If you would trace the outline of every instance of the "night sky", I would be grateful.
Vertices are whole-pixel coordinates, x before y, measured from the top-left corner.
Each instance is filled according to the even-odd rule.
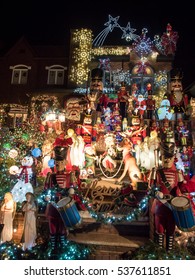
[[[140,35],[142,28],[147,28],[149,37],[153,39],[156,34],[162,35],[166,30],[167,23],[171,24],[174,31],[178,32],[179,37],[176,54],[174,62],[174,67],[180,67],[183,71],[183,83],[184,89],[195,81],[195,14],[193,6],[193,1],[188,0],[184,1],[182,5],[174,1],[172,5],[172,0],[166,1],[141,1],[119,0],[117,4],[110,0],[98,1],[75,1],[59,0],[47,1],[43,0],[16,1],[13,2],[4,0],[5,4],[1,2],[0,17],[0,42],[14,42],[22,36],[25,36],[32,44],[67,44],[70,37],[70,29],[79,28],[91,28],[95,37],[105,28],[104,24],[108,21],[108,15],[115,17],[120,16],[118,23],[125,28],[129,21],[132,28],[136,29],[135,34]],[[109,44],[123,44],[122,33],[118,30],[114,29],[105,40],[104,45]]]

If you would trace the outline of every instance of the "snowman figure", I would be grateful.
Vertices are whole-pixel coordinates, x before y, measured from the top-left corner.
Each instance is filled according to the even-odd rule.
[[[14,186],[11,192],[13,196],[14,200],[14,201],[22,203],[22,202],[26,200],[26,198],[25,196],[27,192],[29,192],[33,193],[34,191],[32,186],[31,181],[33,174],[32,168],[33,162],[33,157],[31,156],[25,156],[22,160],[21,164],[22,164],[21,168],[19,170],[18,177],[18,181]]]
[[[167,97],[166,94],[160,104],[160,106],[157,111],[157,113],[159,120],[162,120],[166,118],[166,119],[170,120],[172,117],[172,112],[170,102]]]

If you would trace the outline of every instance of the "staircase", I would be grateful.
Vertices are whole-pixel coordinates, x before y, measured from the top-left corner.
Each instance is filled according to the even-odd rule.
[[[68,239],[77,243],[84,244],[90,246],[92,252],[89,259],[94,260],[108,260],[125,259],[125,255],[129,254],[147,242],[149,238],[149,222],[145,221],[127,222],[114,225],[112,224],[105,224],[99,223],[89,216],[88,212],[80,212],[82,219],[82,223],[81,227],[73,230],[69,233]]]

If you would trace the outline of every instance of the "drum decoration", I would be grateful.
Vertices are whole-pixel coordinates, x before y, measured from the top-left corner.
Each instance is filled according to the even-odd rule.
[[[191,204],[190,200],[187,197],[183,196],[177,196],[179,197],[174,197],[171,201],[171,203],[172,209],[176,224],[181,231],[191,231],[195,230],[195,219],[192,211]]]
[[[77,228],[81,223],[81,217],[74,201],[74,200],[69,197],[66,197],[62,199],[57,203],[57,208],[61,216],[66,227],[73,228]]]

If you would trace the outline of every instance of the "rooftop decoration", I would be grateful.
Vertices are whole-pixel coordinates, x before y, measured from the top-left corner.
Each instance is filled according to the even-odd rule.
[[[73,30],[72,41],[73,50],[72,55],[72,63],[70,75],[70,81],[74,83],[79,87],[82,87],[87,85],[89,77],[90,68],[89,64],[93,58],[98,57],[103,59],[107,56],[127,56],[134,53],[139,57],[143,66],[147,64],[147,60],[154,60],[159,55],[172,56],[175,54],[177,41],[179,37],[177,32],[173,31],[172,27],[168,22],[166,29],[162,36],[155,35],[153,39],[147,36],[148,31],[146,28],[142,28],[142,33],[139,35],[135,34],[136,29],[131,27],[130,21],[127,23],[126,27],[122,27],[118,22],[120,17],[112,17],[110,14],[108,17],[108,21],[104,24],[105,28],[93,39],[93,35],[91,30],[87,29]],[[128,42],[132,41],[129,46],[103,46],[107,37],[116,27],[122,31],[121,39],[124,39]]]
[[[107,27],[101,31],[95,38],[93,41],[93,47],[100,47],[104,45],[105,40],[110,32],[117,28],[121,29],[122,33],[121,39],[126,39],[127,42],[133,41],[133,47],[136,52],[140,57],[145,56],[149,56],[155,48],[160,54],[167,55],[174,55],[176,50],[176,45],[179,37],[177,32],[173,31],[172,26],[168,23],[166,28],[166,32],[164,32],[162,36],[156,35],[154,37],[154,41],[146,37],[148,30],[143,27],[141,36],[134,34],[137,29],[131,28],[130,22],[128,22],[126,27],[122,27],[118,22],[120,17],[118,16],[114,18],[109,14],[109,20],[104,25]]]
[[[131,28],[130,22],[128,22],[126,27],[121,27],[118,22],[119,18],[120,18],[119,16],[115,17],[115,18],[110,15],[109,16],[109,20],[104,25],[107,27],[102,31],[100,32],[94,40],[93,43],[94,46],[102,46],[108,34],[114,30],[114,28],[119,28],[121,29],[123,33],[121,38],[124,39],[125,37],[126,41],[136,40],[135,39],[139,36],[133,33],[137,30],[133,28]]]
[[[72,65],[71,71],[70,78],[71,81],[75,81],[78,85],[83,83],[83,82],[88,80],[88,73],[89,71],[88,64],[91,59],[91,49],[92,37],[92,33],[90,30],[86,29],[82,29],[80,30],[75,30],[73,33],[73,39],[72,37],[73,43],[77,46],[75,49],[73,54],[73,58],[75,62],[76,63]]]

